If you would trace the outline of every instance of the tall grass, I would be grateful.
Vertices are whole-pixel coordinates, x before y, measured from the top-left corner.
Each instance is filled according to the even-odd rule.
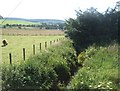
[[[82,68],[78,70],[78,74],[77,72],[75,76],[74,75],[68,86],[67,85],[67,89],[111,89],[116,90],[120,89],[118,87],[119,82],[118,73],[118,45],[117,44],[111,45],[110,45],[106,47],[96,47],[92,46],[90,47],[80,54],[79,55],[78,60],[79,58],[79,62],[81,65],[81,62],[83,66]]]

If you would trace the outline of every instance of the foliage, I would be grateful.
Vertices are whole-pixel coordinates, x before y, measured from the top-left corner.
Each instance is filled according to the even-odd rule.
[[[114,9],[107,9],[104,14],[101,13],[96,10],[95,8],[91,7],[92,8],[88,9],[85,11],[84,12],[80,10],[75,12],[77,12],[77,18],[75,19],[69,18],[71,19],[66,20],[66,33],[69,38],[73,40],[74,44],[75,47],[77,52],[83,51],[82,48],[87,48],[88,46],[94,44],[92,43],[99,44],[103,44],[101,45],[112,42],[113,41],[118,41],[118,18],[120,17],[117,17],[119,12]]]
[[[72,70],[73,67],[73,69],[77,68],[76,61],[75,63],[76,59],[77,59],[75,50],[74,50],[70,41],[64,41],[66,42],[62,42],[62,45],[61,43],[59,47],[58,45],[56,49],[56,47],[50,48],[49,49],[45,51],[41,51],[41,53],[34,55],[36,56],[31,57],[27,60],[23,61],[25,62],[20,62],[19,64],[7,65],[6,64],[2,65],[2,76],[3,88],[4,90],[8,89],[12,89],[14,88],[18,89],[22,88],[26,89],[24,88],[31,89],[29,88],[36,89],[58,89],[65,88],[62,86],[65,86],[68,82],[74,70]],[[64,85],[61,85],[62,84]]]
[[[3,85],[3,90],[9,89],[13,90],[11,89],[19,89],[21,88],[32,89],[30,88],[35,89],[48,89],[53,88],[51,87],[55,84],[56,78],[57,75],[56,75],[54,70],[50,67],[46,66],[46,67],[43,65],[35,63],[37,62],[33,63],[33,60],[26,60],[28,61],[24,62],[25,63],[20,65],[16,65],[10,66],[12,65],[7,66],[7,68],[3,67],[2,74],[3,75],[2,78],[3,82],[2,87]]]
[[[92,89],[111,89],[118,90],[119,79],[118,76],[118,45],[114,44],[116,45],[111,45],[107,47],[89,47],[89,48],[85,50],[84,55],[85,57],[86,55],[86,57],[83,63],[84,63],[84,66],[80,69],[78,71],[74,77],[73,75],[73,77],[69,84],[68,83],[67,89],[89,89],[87,90]]]
[[[78,62],[79,64],[83,64],[83,62],[84,62],[86,57],[85,56],[85,52],[81,52],[78,57]]]

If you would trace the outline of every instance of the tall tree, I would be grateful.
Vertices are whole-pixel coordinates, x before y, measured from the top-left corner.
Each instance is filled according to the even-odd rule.
[[[118,32],[117,27],[118,24],[117,19],[117,13],[116,9],[109,9],[104,13],[106,14],[99,13],[95,8],[91,7],[92,8],[85,10],[87,11],[82,12],[81,10],[75,12],[77,12],[77,18],[75,19],[69,18],[71,19],[66,20],[66,30],[67,28],[66,34],[67,34],[69,38],[73,40],[74,44],[75,47],[78,52],[80,51],[81,47],[86,47],[93,44],[93,43],[97,44],[101,44],[108,43],[114,40],[117,40],[118,36],[117,37]]]

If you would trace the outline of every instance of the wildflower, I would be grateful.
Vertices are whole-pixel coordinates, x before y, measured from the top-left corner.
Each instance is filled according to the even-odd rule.
[[[101,84],[97,86],[97,87],[101,87]]]
[[[89,87],[92,87],[90,84]]]
[[[108,85],[112,83],[113,82],[109,82],[107,83]]]
[[[83,84],[83,82],[80,83]]]
[[[109,87],[108,84],[106,87],[110,88]]]

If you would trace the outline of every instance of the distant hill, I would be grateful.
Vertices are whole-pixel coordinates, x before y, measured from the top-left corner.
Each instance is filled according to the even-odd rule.
[[[25,21],[25,20],[7,19],[4,21],[4,19],[0,19],[0,23],[1,25],[6,25],[6,24],[22,24],[22,25],[31,25],[34,24],[37,25],[37,24],[41,24],[41,23],[37,23],[37,22],[30,22],[30,21]],[[3,21],[4,21],[4,22]]]
[[[35,22],[48,23],[54,23],[52,24],[57,23],[64,23],[64,21],[63,20],[51,19],[32,19],[29,21]]]
[[[50,23],[54,24],[59,23],[64,23],[64,21],[63,20],[53,19],[30,19],[18,18],[7,18],[7,20],[16,20],[25,21],[37,23],[45,23],[49,24]]]
[[[21,26],[25,28],[26,26],[28,28],[29,27],[33,27],[43,29],[64,29],[64,25],[65,21],[61,20],[53,19],[30,19],[16,18],[4,18],[0,17],[3,19],[0,19],[0,27],[6,28],[9,27],[13,27],[17,28],[15,27],[22,28],[18,26]],[[42,23],[46,23],[47,24],[42,24]]]

